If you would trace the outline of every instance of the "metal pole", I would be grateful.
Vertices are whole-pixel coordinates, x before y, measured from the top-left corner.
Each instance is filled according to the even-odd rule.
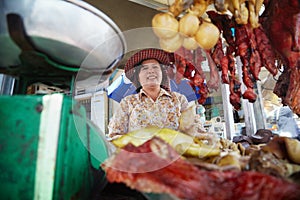
[[[257,94],[258,94],[256,102],[254,104],[254,110],[256,122],[256,128],[259,129],[265,129],[266,127],[266,118],[264,110],[263,98],[262,93],[261,87],[261,83],[259,80],[256,84],[257,90]]]
[[[224,135],[226,135],[226,138],[230,140],[232,139],[232,133],[236,132],[235,131],[234,124],[233,109],[229,99],[230,92],[229,89],[229,85],[227,84],[221,84],[221,89],[223,104],[224,115],[225,125]]]
[[[15,80],[13,77],[6,75],[0,74],[0,94],[3,95],[12,95],[13,93],[13,91]]]

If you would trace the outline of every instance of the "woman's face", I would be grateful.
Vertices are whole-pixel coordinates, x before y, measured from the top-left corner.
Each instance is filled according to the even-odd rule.
[[[161,67],[158,61],[154,59],[150,59],[142,62],[142,64],[139,75],[139,81],[141,85],[143,88],[148,87],[160,87],[160,85],[162,81],[162,72]]]

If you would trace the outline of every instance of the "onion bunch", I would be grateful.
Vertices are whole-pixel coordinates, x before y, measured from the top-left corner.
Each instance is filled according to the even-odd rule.
[[[203,19],[202,17],[207,7],[211,2],[210,0],[207,1],[203,0],[195,0],[193,5],[190,8],[183,12],[183,5],[180,0],[178,0],[169,8],[169,12],[163,13],[159,13],[154,16],[152,20],[152,27],[154,32],[158,37],[161,48],[169,52],[174,52],[183,46],[185,48],[189,50],[194,50],[200,47],[204,49],[209,49],[213,48],[216,44],[220,36],[220,33],[218,29],[214,24],[209,21]],[[184,14],[179,18],[179,13]]]

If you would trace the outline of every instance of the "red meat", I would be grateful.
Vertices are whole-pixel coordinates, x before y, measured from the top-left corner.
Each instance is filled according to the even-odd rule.
[[[158,138],[153,138],[137,148],[130,144],[102,164],[102,168],[106,171],[108,181],[113,182],[121,182],[132,188],[143,192],[162,193],[166,193],[173,194],[182,199],[201,200],[229,200],[236,199],[259,200],[269,199],[276,200],[295,200],[300,198],[300,186],[291,182],[258,172],[252,171],[246,171],[242,172],[234,171],[209,171],[199,168],[183,159],[167,144]]]

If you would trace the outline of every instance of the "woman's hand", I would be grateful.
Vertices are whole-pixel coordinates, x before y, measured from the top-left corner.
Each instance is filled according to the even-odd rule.
[[[107,139],[109,141],[111,141],[119,138],[123,135],[122,134],[116,133],[110,133],[112,134],[108,134]]]

